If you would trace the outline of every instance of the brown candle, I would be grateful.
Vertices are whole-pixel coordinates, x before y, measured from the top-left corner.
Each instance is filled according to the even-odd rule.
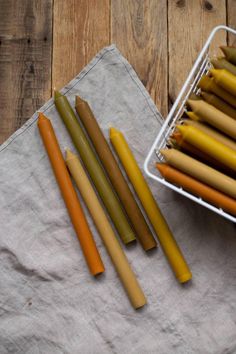
[[[144,250],[148,250],[157,246],[157,244],[132,194],[128,186],[106,140],[87,102],[83,100],[78,96],[76,98],[76,110],[85,128],[104,167],[114,188],[117,193],[130,220],[138,238]]]

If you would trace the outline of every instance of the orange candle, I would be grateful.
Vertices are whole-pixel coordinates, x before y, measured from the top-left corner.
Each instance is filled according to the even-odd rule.
[[[184,173],[179,171],[172,167],[167,164],[163,164],[157,163],[156,167],[164,178],[171,183],[175,184],[182,187],[187,191],[202,198],[204,200],[236,216],[236,200],[235,200],[220,192],[189,176]]]
[[[58,184],[69,214],[76,233],[78,238],[88,266],[92,275],[96,275],[105,271],[104,267],[92,235],[86,220],[82,209],[65,164],[61,151],[50,120],[41,113],[39,113],[38,126],[42,139]]]

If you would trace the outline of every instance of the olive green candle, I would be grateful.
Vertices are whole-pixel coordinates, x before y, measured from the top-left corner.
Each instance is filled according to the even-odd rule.
[[[210,78],[209,76],[205,75],[203,75],[198,83],[198,87],[207,92],[209,92],[213,93],[221,98],[231,105],[235,108],[236,108],[236,101],[235,96],[234,96],[225,90],[221,87],[217,85],[214,79],[215,78]]]
[[[155,248],[157,244],[138,206],[120,169],[116,160],[113,155],[111,150],[88,103],[78,96],[76,96],[76,105],[75,107],[81,121],[82,122],[102,164],[123,206],[142,246],[145,251]]]
[[[211,62],[214,67],[214,68],[219,69],[225,69],[232,73],[234,75],[236,75],[236,66],[234,65],[224,58],[214,58],[210,60],[212,61]]]
[[[206,102],[212,105],[223,112],[224,113],[233,118],[236,119],[236,110],[230,105],[220,98],[215,95],[211,93],[203,92],[202,90],[201,95]]]
[[[225,56],[227,60],[233,64],[235,64],[236,66],[236,47],[230,46],[222,46],[220,47]]]
[[[75,114],[66,97],[62,95],[57,91],[55,91],[54,99],[56,107],[72,139],[74,144],[77,149],[86,168],[107,210],[122,240],[126,244],[135,240],[135,236],[117,197],[113,191],[112,187],[105,174],[84,132],[77,119]]]

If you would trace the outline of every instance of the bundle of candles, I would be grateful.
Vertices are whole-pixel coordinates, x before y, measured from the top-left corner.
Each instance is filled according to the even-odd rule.
[[[236,47],[220,47],[224,54],[224,57],[215,58],[211,60],[212,68],[204,75],[200,79],[196,93],[191,94],[187,102],[187,106],[185,111],[168,142],[168,147],[160,151],[166,163],[157,163],[157,168],[163,177],[168,181],[172,183],[235,216],[236,214],[236,182],[235,178],[236,170],[236,55]]]
[[[139,308],[146,304],[146,298],[130,266],[115,232],[117,232],[124,244],[128,244],[137,238],[145,252],[157,247],[157,242],[150,229],[126,181],[115,157],[98,124],[88,103],[81,98],[77,96],[75,100],[75,113],[70,105],[68,99],[57,91],[55,91],[54,101],[58,112],[65,125],[78,152],[79,157],[67,149],[65,161],[60,148],[51,121],[41,113],[39,113],[38,124],[39,130],[60,190],[79,241],[86,261],[91,274],[95,276],[104,272],[105,268],[93,238],[76,192],[71,181],[72,177],[86,205],[120,279],[134,308]],[[114,128],[110,128],[110,141],[133,187],[146,215],[149,220],[176,277],[181,284],[191,280],[191,272],[178,245],[161,212],[122,133]],[[114,226],[113,230],[108,218],[108,214]]]

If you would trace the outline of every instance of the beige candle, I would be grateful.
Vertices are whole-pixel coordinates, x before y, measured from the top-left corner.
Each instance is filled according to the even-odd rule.
[[[202,163],[175,149],[162,149],[161,152],[167,162],[174,167],[204,183],[205,183],[218,190],[236,199],[236,180],[227,176],[220,172]]]
[[[66,150],[66,163],[75,182],[90,213],[92,218],[110,256],[116,270],[132,304],[135,309],[142,307],[147,303],[143,292],[134,274],[122,249],[115,235],[113,230],[90,182],[77,156],[70,151]]]
[[[194,121],[188,119],[184,121],[184,124],[192,126],[204,132],[222,143],[231,148],[235,150],[236,150],[236,142],[235,142],[226,136],[208,126],[200,122]]]
[[[196,114],[205,121],[209,124],[220,130],[234,139],[236,139],[236,123],[235,119],[232,118],[227,115],[206,102],[202,100],[203,101],[193,100],[189,100],[188,103],[191,107],[195,114]]]

